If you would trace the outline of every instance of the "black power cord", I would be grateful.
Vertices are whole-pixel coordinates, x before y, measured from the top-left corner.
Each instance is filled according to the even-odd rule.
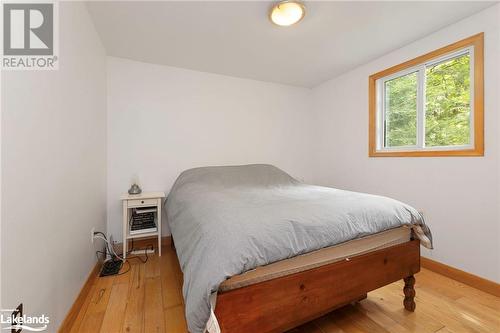
[[[148,261],[149,257],[147,251],[148,250],[152,250],[154,249],[152,245],[148,247],[136,249],[134,247],[134,239],[132,239],[132,243],[129,251],[126,252],[127,258],[123,261],[128,264],[128,270],[112,275],[120,275],[125,274],[130,271],[131,265],[128,259],[139,259],[144,265]],[[123,255],[123,253],[117,255],[116,252],[111,250],[109,242],[105,234],[101,232],[94,232],[94,235],[101,235],[105,241],[106,245],[106,249],[112,258],[110,260],[116,261],[116,259],[122,260],[119,257]],[[144,250],[145,259],[138,255],[130,256],[128,255],[135,250]],[[97,250],[96,253],[96,257],[99,258],[99,254],[102,254],[104,262],[106,263],[107,252]]]

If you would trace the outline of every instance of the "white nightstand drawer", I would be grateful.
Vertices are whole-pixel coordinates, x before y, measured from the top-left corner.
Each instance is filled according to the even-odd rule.
[[[157,199],[139,199],[135,200],[129,200],[128,199],[127,204],[129,208],[133,207],[150,206],[156,206],[158,201]]]

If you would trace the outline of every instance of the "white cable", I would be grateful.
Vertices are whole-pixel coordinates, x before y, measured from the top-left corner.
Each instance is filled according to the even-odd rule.
[[[123,261],[125,261],[125,259],[119,256],[116,252],[113,245],[108,239],[99,234],[94,234],[93,238],[98,238],[103,240],[106,242],[108,251],[113,253],[116,258],[117,258]],[[147,249],[144,249],[144,254],[147,258]]]
[[[103,235],[97,234],[98,235],[94,234],[93,238],[94,236],[94,240],[95,238],[99,238],[103,240],[107,243],[108,242],[107,239],[102,236]]]
[[[109,251],[107,252],[111,252],[111,249],[110,249],[108,240],[106,238],[99,234],[94,234],[94,238],[96,238],[104,240],[104,241],[106,245],[106,249]]]
[[[111,243],[112,239],[112,236],[110,236],[110,238],[108,242],[109,245],[110,243],[111,250],[115,256],[119,259],[123,261],[125,261],[125,259],[119,256],[116,252],[114,246],[115,245]]]
[[[103,240],[106,242],[108,251],[113,252],[109,254],[114,254],[117,258],[123,261],[125,260],[117,254],[114,248],[113,244],[110,243],[106,238],[99,234],[94,234],[94,238],[98,238]]]
[[[125,261],[125,259],[119,256],[116,252],[113,245],[111,244],[110,246],[113,253],[117,258],[123,261]],[[109,245],[109,242],[108,243]]]

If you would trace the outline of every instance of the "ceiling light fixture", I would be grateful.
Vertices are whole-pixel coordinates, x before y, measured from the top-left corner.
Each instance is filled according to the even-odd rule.
[[[290,0],[286,0],[278,3],[274,5],[270,11],[269,17],[274,24],[281,26],[290,26],[297,23],[302,20],[305,15],[305,6],[301,2]]]

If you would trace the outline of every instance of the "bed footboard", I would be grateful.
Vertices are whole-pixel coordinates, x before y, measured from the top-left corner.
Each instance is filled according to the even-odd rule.
[[[223,333],[254,332],[267,333],[282,332],[323,315],[337,308],[366,297],[366,293],[401,279],[405,279],[404,298],[404,307],[410,311],[415,311],[414,292],[413,286],[415,282],[413,275],[420,270],[420,249],[418,240],[412,240],[408,242],[316,268],[225,292],[218,293],[215,313]]]

